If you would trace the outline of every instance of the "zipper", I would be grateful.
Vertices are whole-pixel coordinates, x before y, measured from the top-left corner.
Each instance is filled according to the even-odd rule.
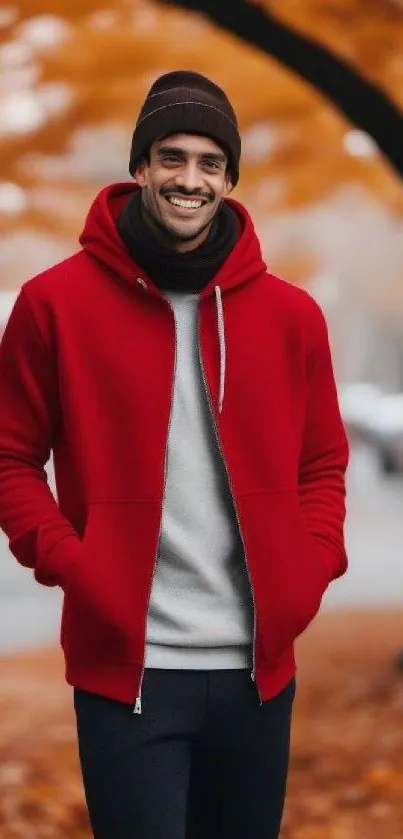
[[[256,637],[256,605],[251,575],[248,564],[245,541],[243,535],[238,511],[233,488],[229,471],[220,437],[216,420],[212,405],[212,401],[210,392],[205,373],[202,355],[201,340],[200,313],[201,305],[199,301],[198,336],[198,341],[199,359],[205,391],[215,433],[217,444],[226,473],[229,487],[232,499],[240,535],[243,547],[246,568],[249,580],[252,597],[254,617],[253,642],[253,665],[250,676],[255,683],[259,699],[260,705],[263,705],[256,679],[255,645]]]
[[[165,448],[164,473],[162,502],[161,509],[161,513],[156,553],[154,561],[153,569],[145,617],[145,631],[144,635],[146,639],[147,618],[151,596],[153,580],[157,564],[162,527],[163,507],[166,487],[167,469],[168,443],[172,417],[173,398],[176,374],[177,360],[177,334],[175,316],[173,308],[167,299],[163,298],[170,310],[173,316],[175,333],[175,345],[174,368],[171,390],[169,420]],[[142,669],[138,691],[138,695],[135,700],[133,708],[133,714],[142,715],[142,687],[145,669],[145,646],[143,656]],[[144,285],[145,289],[148,286]]]

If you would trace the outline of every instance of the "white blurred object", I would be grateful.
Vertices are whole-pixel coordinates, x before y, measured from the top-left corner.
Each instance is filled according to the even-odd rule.
[[[341,413],[344,421],[348,429],[352,431],[361,432],[364,436],[372,421],[377,411],[381,397],[381,390],[375,384],[368,382],[353,382],[343,384],[339,386],[339,401]]]
[[[403,474],[403,393],[385,393],[381,397],[370,422],[370,433],[371,441],[377,452],[379,461],[382,471],[385,475]]]
[[[272,124],[265,122],[260,122],[253,125],[242,133],[242,150],[243,160],[248,163],[257,163],[264,160],[269,157],[278,145],[279,141],[278,131],[276,131]]]
[[[17,296],[17,292],[9,290],[0,291],[0,335],[8,319],[12,309]]]
[[[71,255],[72,250],[75,243],[61,234],[50,233],[45,230],[36,229],[29,225],[18,224],[0,236],[0,275],[11,289],[17,289],[29,278]]]
[[[377,155],[378,151],[378,147],[375,141],[366,133],[358,129],[352,129],[345,134],[343,138],[343,147],[347,153],[354,157],[367,158],[371,158]]]
[[[311,277],[307,285],[308,290],[323,309],[326,309],[328,313],[331,308],[336,306],[340,298],[340,279],[335,275],[321,273]]]
[[[22,171],[32,173],[43,182],[57,181],[61,178],[71,178],[74,182],[81,179],[106,182],[107,180],[124,181],[127,177],[126,158],[128,139],[128,133],[127,126],[114,123],[104,123],[99,126],[83,126],[75,131],[69,139],[67,151],[59,155],[39,154],[31,153],[23,158],[21,163]],[[106,157],[105,148],[109,149]]]
[[[74,95],[72,87],[65,83],[61,82],[45,83],[37,89],[36,94],[38,100],[45,112],[47,116],[54,116],[64,112],[72,103]]]
[[[17,215],[25,211],[28,206],[28,200],[27,195],[24,189],[18,185],[12,182],[0,182],[0,213],[4,213],[8,215]]]
[[[61,83],[47,83],[34,90],[12,90],[0,100],[0,135],[25,134],[35,131],[45,124],[48,118],[64,112],[69,106],[73,99],[73,91],[68,85]]]
[[[0,75],[0,97],[5,96],[15,91],[19,92],[26,89],[32,88],[39,81],[40,69],[38,65],[32,62],[20,67],[11,67],[2,71]]]
[[[27,18],[18,26],[17,33],[20,40],[34,48],[37,52],[56,48],[69,39],[72,33],[73,29],[72,25],[62,18],[55,15],[47,14]]]
[[[390,475],[403,474],[403,392],[386,393],[372,383],[352,383],[344,385],[339,388],[339,402],[341,411],[347,430],[353,439],[362,441],[371,447],[376,455],[381,470],[384,475]]]
[[[46,120],[46,112],[44,107],[38,98],[35,92],[27,90],[23,91],[12,91],[0,100],[0,137],[15,134],[25,134],[36,130],[43,125]]]
[[[370,420],[370,425],[379,435],[385,435],[392,434],[396,432],[403,432],[403,393],[388,393],[382,395],[378,401],[373,414]]]
[[[0,66],[3,68],[18,68],[25,65],[32,60],[34,53],[33,49],[28,43],[24,43],[20,41],[10,41],[1,46],[0,51]]]

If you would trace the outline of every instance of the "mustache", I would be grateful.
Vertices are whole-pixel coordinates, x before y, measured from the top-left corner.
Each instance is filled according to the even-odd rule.
[[[177,196],[181,196],[184,198],[198,198],[207,202],[211,202],[214,197],[200,189],[189,191],[182,187],[165,187],[160,190],[161,194],[165,197],[171,196],[172,195]]]

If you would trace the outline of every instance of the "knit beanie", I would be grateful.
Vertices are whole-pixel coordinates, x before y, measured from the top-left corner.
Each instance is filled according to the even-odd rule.
[[[148,152],[153,142],[176,133],[191,133],[210,137],[228,154],[228,167],[234,187],[238,181],[241,142],[236,115],[224,91],[207,77],[193,71],[174,71],[163,75],[154,82],[141,109],[133,135],[130,158],[129,171],[133,176],[139,163]]]

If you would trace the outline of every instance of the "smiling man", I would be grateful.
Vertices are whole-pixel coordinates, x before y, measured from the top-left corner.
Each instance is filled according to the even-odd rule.
[[[64,596],[61,636],[68,682],[73,688],[85,795],[95,839],[278,839],[284,804],[295,684],[294,641],[316,615],[328,584],[347,570],[344,543],[346,440],[338,406],[325,320],[309,294],[268,273],[248,210],[228,196],[238,181],[241,144],[236,115],[220,87],[197,73],[180,71],[163,75],[152,85],[134,130],[129,169],[137,183],[115,184],[101,191],[90,210],[77,254],[23,285],[0,347],[0,521],[16,557],[43,585],[62,587]],[[53,449],[58,500],[50,492],[44,467]]]
[[[227,156],[214,141],[206,137],[178,134],[169,138],[169,143],[165,140],[155,142],[151,148],[149,162],[144,161],[139,167],[136,174],[137,181],[142,188],[143,213],[151,228],[171,247],[174,239],[176,250],[183,252],[199,247],[207,236],[223,197],[232,189],[231,177],[227,170]]]

